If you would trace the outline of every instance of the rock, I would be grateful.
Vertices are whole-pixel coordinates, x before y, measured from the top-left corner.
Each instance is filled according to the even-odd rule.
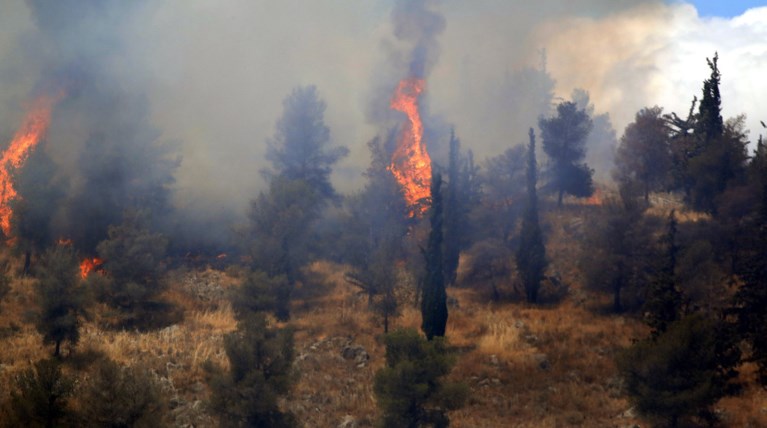
[[[532,355],[532,359],[537,363],[538,367],[543,370],[548,370],[550,367],[550,363],[546,354],[541,353],[537,353]]]
[[[354,360],[358,364],[365,362],[369,360],[369,355],[364,348],[360,345],[347,345],[342,349],[341,354],[342,357],[347,360]]]
[[[632,419],[637,417],[634,407],[631,407],[619,415],[620,418],[623,418]]]
[[[538,342],[538,338],[536,335],[532,334],[526,334],[524,337],[524,339],[527,343],[532,344],[534,344]]]
[[[342,420],[337,426],[337,428],[358,428],[359,425],[356,419],[356,418],[351,415],[345,415]]]
[[[498,366],[499,365],[499,361],[496,355],[494,354],[490,356],[490,364],[494,366]]]

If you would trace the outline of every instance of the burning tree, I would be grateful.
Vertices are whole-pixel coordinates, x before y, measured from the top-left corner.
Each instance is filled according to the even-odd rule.
[[[429,197],[429,183],[431,179],[431,160],[423,142],[423,126],[419,111],[418,98],[424,89],[425,81],[417,78],[403,79],[399,84],[391,101],[391,108],[406,114],[408,122],[403,126],[398,144],[392,156],[390,170],[402,187],[406,201],[413,211],[413,215],[422,214],[427,206],[416,207]]]

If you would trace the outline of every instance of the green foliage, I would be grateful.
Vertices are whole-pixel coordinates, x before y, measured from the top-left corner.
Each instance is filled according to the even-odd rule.
[[[431,189],[430,231],[427,246],[424,252],[426,272],[423,279],[421,305],[422,323],[422,329],[430,341],[436,336],[444,336],[448,317],[448,311],[446,301],[445,281],[443,272],[444,266],[442,249],[443,243],[443,210],[441,188],[441,173],[435,172],[432,178]]]
[[[261,193],[251,206],[249,243],[252,260],[252,269],[265,272],[270,277],[284,276],[287,280],[287,286],[278,290],[275,311],[279,319],[289,319],[289,310],[290,296],[295,285],[301,278],[301,269],[309,258],[307,247],[313,222],[319,217],[320,197],[307,182],[300,180],[289,180],[278,177],[271,181],[268,193]]]
[[[105,281],[103,300],[122,311],[121,326],[141,329],[162,327],[175,321],[169,314],[176,316],[167,303],[160,301],[159,296],[165,289],[167,285],[164,279],[164,266],[161,260],[165,257],[168,240],[163,235],[151,233],[146,223],[147,218],[144,212],[126,212],[122,224],[109,227],[108,238],[97,245],[98,256],[104,261],[103,267],[107,274],[106,279],[95,278],[95,282]]]
[[[535,137],[534,130],[530,127],[529,134],[527,177],[527,205],[520,234],[520,244],[516,254],[516,261],[518,270],[525,288],[526,298],[529,303],[536,303],[538,299],[538,293],[547,263],[545,246],[538,216],[537,191],[537,164],[535,154]]]
[[[229,371],[224,371],[217,367],[210,368],[209,384],[212,393],[210,407],[219,418],[223,427],[294,427],[298,424],[292,414],[281,411],[278,405],[279,398],[287,394],[294,382],[292,367],[294,356],[293,334],[291,330],[269,327],[264,314],[256,313],[239,320],[237,331],[225,336],[224,343],[226,353],[229,360]]]
[[[665,247],[664,259],[648,288],[647,296],[644,306],[644,310],[646,322],[652,329],[652,335],[656,336],[666,331],[669,325],[678,320],[682,313],[682,293],[677,289],[676,280],[676,264],[678,249],[676,242],[677,224],[675,217],[675,211],[672,210],[669,216],[667,227],[667,233],[663,236],[661,244]]]
[[[15,377],[14,387],[11,391],[10,410],[9,420],[5,422],[10,426],[37,428],[60,426],[67,426],[66,421],[71,418],[72,413],[68,407],[68,401],[74,390],[75,384],[73,380],[62,373],[61,366],[57,359],[45,359],[36,362],[32,368],[25,369]]]
[[[624,309],[624,291],[632,289],[638,296],[644,290],[649,281],[653,257],[652,228],[643,215],[645,207],[630,195],[624,194],[621,200],[608,200],[602,208],[603,214],[592,218],[587,230],[585,239],[582,243],[580,262],[585,274],[587,286],[592,289],[611,292],[613,296],[613,310],[621,313]]]
[[[697,210],[713,213],[717,212],[716,199],[732,184],[741,182],[745,178],[747,155],[746,147],[748,143],[744,128],[744,120],[742,116],[724,122],[721,115],[721,98],[719,88],[721,77],[718,67],[718,54],[711,60],[707,59],[711,74],[710,78],[704,81],[702,98],[697,114],[693,114],[697,98],[693,103],[688,117],[685,121],[672,114],[665,119],[672,125],[673,149],[677,184],[684,189],[688,202]]]
[[[693,207],[699,210],[713,213],[717,211],[717,198],[726,190],[728,186],[739,182],[744,179],[746,174],[747,148],[748,141],[744,129],[744,119],[742,116],[732,120],[728,120],[723,134],[706,141],[705,145],[700,149],[699,153],[690,159],[688,165],[688,173],[692,179],[692,183],[690,191],[690,201]]]
[[[283,115],[277,122],[275,135],[268,143],[266,158],[272,162],[274,171],[267,171],[267,176],[276,176],[288,181],[303,181],[320,199],[335,198],[335,192],[329,180],[333,165],[348,154],[347,147],[328,147],[330,140],[330,131],[324,123],[325,102],[319,97],[315,86],[296,87],[283,102]]]
[[[722,135],[724,131],[724,122],[721,113],[721,98],[719,86],[721,81],[721,74],[718,68],[718,52],[712,59],[706,59],[711,72],[710,78],[703,81],[702,98],[699,107],[697,126],[697,133],[703,137],[705,141],[710,141]]]
[[[284,275],[272,277],[261,271],[257,271],[249,273],[242,286],[236,290],[233,296],[232,303],[239,320],[256,312],[267,311],[271,311],[275,309],[277,304],[279,294],[288,288],[287,280]]]
[[[448,180],[445,192],[444,227],[444,274],[447,285],[455,284],[460,252],[468,246],[470,225],[468,215],[472,205],[476,198],[477,189],[476,170],[473,164],[473,158],[470,151],[464,159],[460,152],[460,141],[455,136],[453,131],[451,134],[448,173]]]
[[[143,427],[156,427],[163,426],[162,420],[164,415],[164,402],[159,385],[146,369],[123,367],[109,359],[101,359],[92,370],[92,374],[82,389],[80,399],[83,404],[81,413],[82,425],[88,427],[108,427],[112,428]]]
[[[375,374],[374,391],[383,414],[382,426],[389,428],[432,426],[437,427],[447,427],[450,422],[445,411],[461,407],[468,395],[468,389],[462,384],[445,383],[441,378],[447,375],[453,365],[453,358],[447,353],[446,344],[441,337],[428,342],[413,329],[401,329],[385,336],[386,350],[386,365]]]
[[[516,202],[525,198],[525,183],[526,153],[524,145],[518,145],[508,149],[502,154],[486,160],[479,174],[478,179],[482,191],[480,200],[474,203],[470,215],[475,241],[479,241],[483,239],[500,239],[511,247],[517,221],[522,212],[522,204]]]
[[[618,359],[618,366],[626,382],[626,390],[632,403],[641,414],[659,419],[669,426],[676,427],[682,418],[698,415],[706,415],[710,406],[725,394],[728,380],[732,377],[728,361],[723,365],[720,341],[725,344],[727,339],[720,334],[720,329],[715,322],[700,314],[695,314],[686,317],[670,325],[666,331],[656,337],[639,341],[622,353]]]
[[[594,191],[592,176],[593,172],[583,161],[585,157],[585,142],[592,129],[593,124],[587,113],[572,102],[562,102],[557,107],[557,116],[547,119],[542,117],[539,121],[539,127],[542,133],[543,147],[551,162],[551,186],[558,194],[558,203],[561,207],[563,195],[568,194],[578,197],[587,197],[592,195]]]
[[[656,106],[649,108],[644,108],[636,114],[634,122],[627,126],[617,151],[615,161],[616,169],[614,174],[619,181],[636,181],[641,184],[646,202],[649,198],[649,193],[666,188],[670,183],[670,173],[672,165],[672,155],[670,141],[670,132],[662,115],[663,108]]]
[[[67,341],[73,345],[77,344],[79,337],[79,330],[87,299],[85,291],[81,284],[78,263],[74,249],[70,246],[58,245],[45,252],[36,273],[39,281],[37,287],[37,296],[40,309],[40,313],[36,325],[37,330],[42,334],[44,343],[55,345],[54,356],[59,356],[62,342]]]
[[[738,320],[739,336],[750,345],[750,360],[757,362],[760,381],[763,385],[767,385],[767,259],[764,252],[767,247],[767,179],[761,184],[759,204],[753,219],[747,227],[748,237],[743,244],[743,250],[742,261],[739,267],[739,273],[743,283],[738,290],[735,297],[735,310]],[[767,168],[760,173],[767,175]]]
[[[371,305],[383,318],[385,332],[388,332],[389,318],[397,313],[397,301],[394,295],[394,290],[397,285],[397,261],[402,258],[404,252],[402,242],[408,231],[408,225],[412,221],[409,217],[409,209],[402,195],[402,189],[388,168],[390,161],[378,138],[368,143],[371,154],[371,163],[365,174],[367,181],[366,187],[358,194],[346,199],[346,211],[343,216],[344,230],[341,246],[345,247],[345,261],[351,265],[351,270],[345,274],[347,280],[362,289],[368,296]]]

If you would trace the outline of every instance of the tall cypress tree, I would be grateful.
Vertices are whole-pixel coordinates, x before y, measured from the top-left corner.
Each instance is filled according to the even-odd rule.
[[[444,271],[445,279],[447,284],[454,284],[459,260],[459,256],[461,248],[461,239],[462,225],[461,217],[463,209],[459,195],[460,175],[460,142],[455,136],[454,132],[451,132],[448,173],[448,180],[445,197],[444,230]]]
[[[440,172],[435,172],[432,177],[431,188],[431,209],[430,220],[431,230],[429,235],[427,247],[424,253],[426,265],[426,272],[423,280],[421,305],[422,319],[422,328],[429,341],[435,336],[444,336],[448,315],[443,267],[443,255],[442,251],[443,239],[443,208],[441,190],[442,179]]]
[[[716,53],[712,60],[707,58],[708,65],[711,70],[710,78],[704,81],[702,98],[699,105],[698,122],[698,131],[706,144],[716,138],[721,137],[724,132],[724,122],[721,113],[721,98],[719,86],[721,79],[721,74],[718,68],[718,53]]]
[[[537,196],[536,188],[537,184],[537,166],[535,152],[535,137],[534,130],[530,127],[529,134],[528,161],[527,170],[527,192],[528,196],[527,207],[523,218],[519,248],[516,254],[517,267],[523,282],[528,302],[535,303],[538,298],[538,293],[545,269],[547,264],[545,247],[538,217]]]

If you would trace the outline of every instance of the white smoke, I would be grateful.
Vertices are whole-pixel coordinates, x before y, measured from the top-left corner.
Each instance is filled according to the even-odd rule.
[[[183,163],[177,172],[176,203],[187,208],[227,207],[242,213],[263,184],[258,171],[265,166],[264,147],[281,113],[283,99],[297,85],[314,84],[327,103],[326,119],[334,145],[346,145],[352,153],[334,171],[334,182],[342,193],[360,187],[369,156],[365,143],[379,131],[369,115],[371,101],[381,96],[376,86],[395,39],[391,18],[392,0],[254,1],[167,0],[143,2],[119,27],[120,50],[104,67],[125,90],[146,94],[153,124],[162,134],[161,140],[179,140]],[[669,111],[685,113],[709,72],[704,59],[719,51],[725,117],[746,113],[753,141],[761,130],[759,120],[767,120],[767,85],[762,72],[767,69],[767,8],[753,9],[733,19],[701,18],[690,4],[668,4],[653,0],[540,0],[535,2],[500,0],[435,0],[447,26],[438,36],[439,57],[431,69],[425,101],[430,113],[446,124],[453,124],[465,148],[472,148],[478,159],[504,152],[509,146],[525,141],[527,128],[536,123],[518,124],[509,118],[530,107],[522,101],[497,92],[518,69],[541,67],[540,49],[548,50],[548,71],[557,83],[556,94],[567,99],[575,87],[589,91],[597,113],[609,112],[619,136],[640,108],[657,104]],[[24,0],[6,0],[0,18],[0,137],[11,137],[23,112],[23,104],[44,72],[45,60],[57,54],[34,49],[42,36]],[[100,43],[100,39],[84,37],[81,44]]]

